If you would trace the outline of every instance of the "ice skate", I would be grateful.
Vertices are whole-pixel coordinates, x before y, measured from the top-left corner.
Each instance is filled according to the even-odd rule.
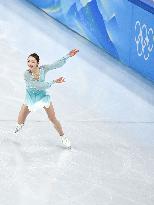
[[[65,135],[61,136],[61,141],[64,146],[69,149],[71,149],[71,143],[69,139],[65,136],[63,136]]]
[[[14,129],[14,133],[18,133],[22,128],[24,125],[24,123],[20,124],[17,123],[16,126],[15,131]]]

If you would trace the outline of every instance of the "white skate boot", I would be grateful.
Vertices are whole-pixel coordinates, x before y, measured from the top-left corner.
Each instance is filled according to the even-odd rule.
[[[69,149],[71,149],[71,143],[69,139],[64,135],[62,136],[61,137],[61,141],[64,146]]]
[[[16,123],[16,127],[14,133],[18,133],[22,128],[24,125],[24,123],[20,124]]]

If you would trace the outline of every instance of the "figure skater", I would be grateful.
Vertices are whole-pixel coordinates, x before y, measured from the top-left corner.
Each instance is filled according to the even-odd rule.
[[[35,111],[39,109],[40,108],[44,108],[50,121],[53,123],[54,127],[59,134],[61,141],[65,147],[70,148],[71,148],[71,143],[69,139],[64,134],[64,132],[60,123],[56,117],[53,105],[50,96],[46,91],[46,89],[49,89],[53,84],[57,83],[61,83],[65,82],[64,78],[62,77],[59,78],[50,82],[46,82],[45,80],[45,76],[47,73],[49,71],[63,66],[66,62],[69,57],[73,57],[80,50],[74,49],[73,49],[66,55],[60,59],[51,64],[39,66],[39,56],[35,53],[29,55],[27,60],[27,64],[29,68],[24,73],[24,78],[26,86],[26,95],[20,111],[18,117],[18,119],[16,123],[16,127],[14,133],[16,133],[20,131],[24,125],[25,123],[26,118],[31,111]]]

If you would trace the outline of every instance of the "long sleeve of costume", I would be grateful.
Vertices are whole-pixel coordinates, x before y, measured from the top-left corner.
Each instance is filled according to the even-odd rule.
[[[28,72],[27,70],[24,74],[24,78],[26,85],[26,87],[27,89],[32,88],[38,90],[44,90],[50,88],[53,83],[54,85],[54,82],[41,82],[36,80],[32,78]]]
[[[63,66],[66,62],[66,60],[71,56],[68,54],[66,55],[60,59],[51,64],[44,65],[40,66],[43,67],[46,74],[49,70],[52,70]]]

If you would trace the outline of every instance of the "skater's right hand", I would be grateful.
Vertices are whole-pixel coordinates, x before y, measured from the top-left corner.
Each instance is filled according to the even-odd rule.
[[[72,57],[75,55],[76,55],[77,51],[78,52],[80,51],[78,49],[74,49],[69,52],[69,56]]]
[[[61,83],[65,82],[65,78],[61,77],[53,81],[55,83]]]

